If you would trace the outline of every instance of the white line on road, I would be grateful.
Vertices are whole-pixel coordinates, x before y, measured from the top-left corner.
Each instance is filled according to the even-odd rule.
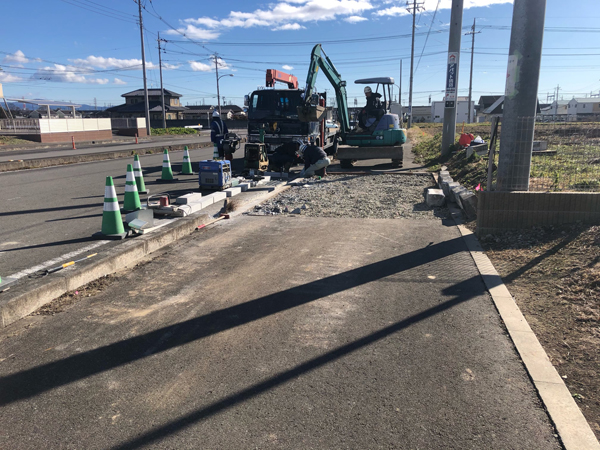
[[[7,278],[19,279],[29,275],[35,272],[46,269],[50,267],[55,266],[65,261],[69,261],[74,257],[82,253],[89,251],[107,243],[111,241],[106,240],[102,240],[90,245],[82,248],[78,250],[65,254],[57,258],[52,259],[45,262],[36,266],[24,270],[9,276]]]

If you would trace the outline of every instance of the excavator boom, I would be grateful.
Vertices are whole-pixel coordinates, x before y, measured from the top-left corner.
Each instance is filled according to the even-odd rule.
[[[306,81],[306,86],[304,94],[304,101],[306,105],[310,104],[311,98],[314,93],[317,75],[320,68],[333,87],[335,92],[338,110],[338,118],[340,122],[342,135],[346,135],[350,129],[349,115],[348,111],[346,87],[346,81],[342,80],[341,76],[331,61],[322,49],[321,44],[316,44],[312,51],[310,63]]]

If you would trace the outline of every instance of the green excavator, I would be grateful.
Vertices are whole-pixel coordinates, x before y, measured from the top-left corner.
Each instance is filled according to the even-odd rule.
[[[316,44],[312,51],[311,59],[306,81],[306,86],[303,96],[303,104],[297,108],[299,121],[310,122],[319,121],[326,109],[318,104],[318,97],[315,91],[315,85],[319,69],[323,72],[335,91],[337,103],[337,114],[340,125],[339,143],[336,156],[343,168],[351,168],[356,160],[377,159],[391,159],[393,167],[402,167],[403,153],[403,145],[406,141],[406,131],[400,128],[400,123],[398,115],[389,113],[391,102],[391,87],[394,83],[394,79],[390,77],[379,77],[356,80],[355,84],[365,84],[376,85],[375,94],[381,86],[383,93],[383,101],[379,110],[373,112],[362,128],[355,129],[351,128],[347,101],[346,84],[332,62],[322,49],[321,44]]]

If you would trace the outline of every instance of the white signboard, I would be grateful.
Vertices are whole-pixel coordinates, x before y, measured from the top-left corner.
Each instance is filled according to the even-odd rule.
[[[458,66],[459,52],[448,52],[447,78],[446,83],[445,108],[453,108],[456,106],[457,92]]]

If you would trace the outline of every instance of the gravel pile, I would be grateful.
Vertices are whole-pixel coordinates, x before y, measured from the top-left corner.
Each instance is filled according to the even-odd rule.
[[[330,175],[322,179],[307,179],[304,185],[295,186],[260,205],[256,206],[250,214],[259,215],[298,214],[315,217],[374,218],[397,218],[430,219],[448,216],[448,210],[444,208],[431,208],[426,205],[424,195],[426,189],[432,187],[434,183],[429,176],[409,175]]]

